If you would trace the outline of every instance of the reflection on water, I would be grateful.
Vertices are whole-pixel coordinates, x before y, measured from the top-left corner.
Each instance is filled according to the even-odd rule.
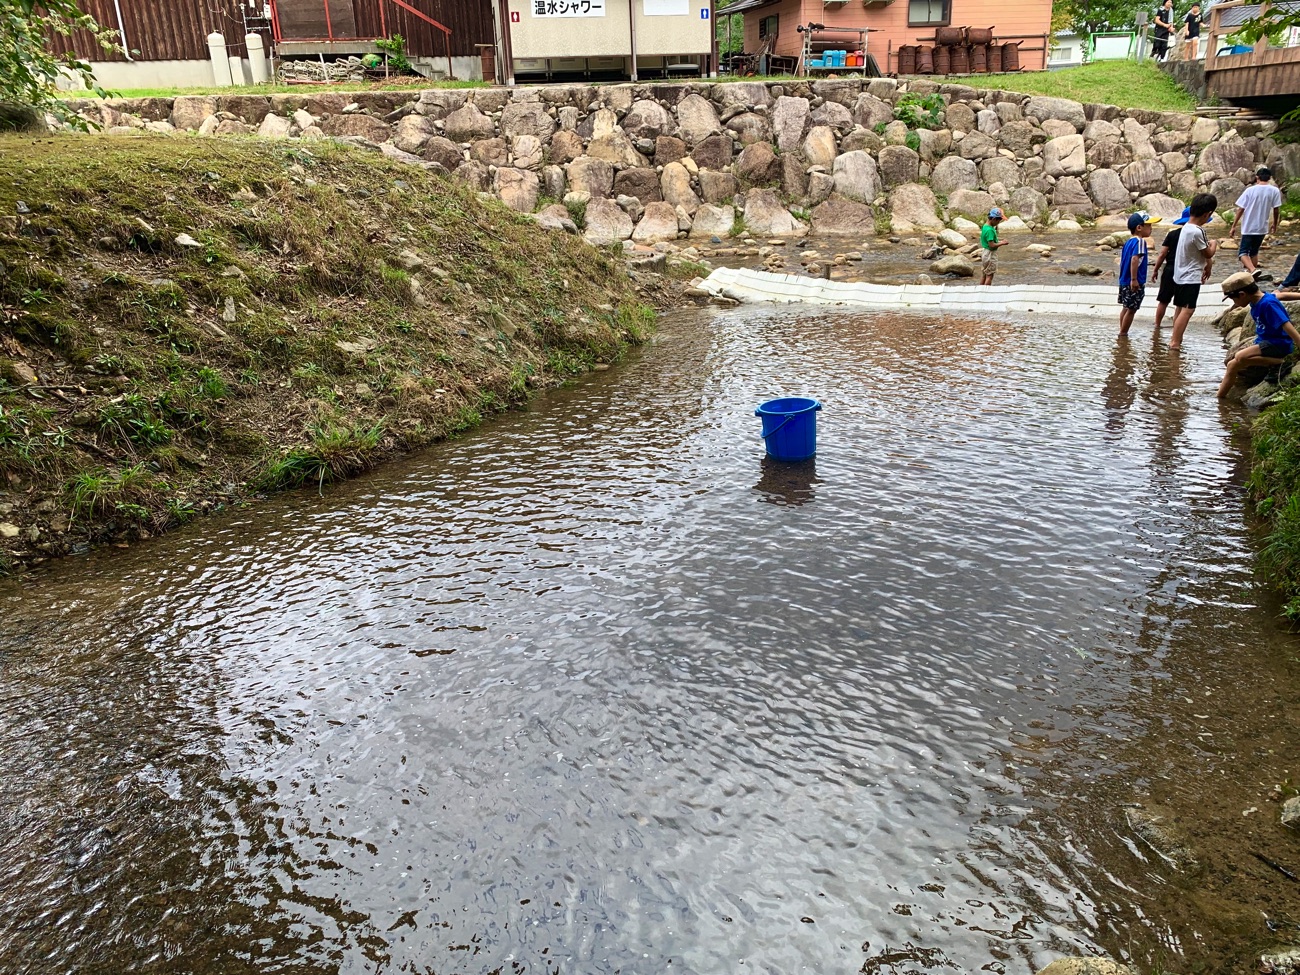
[[[289,495],[131,550],[66,562],[0,597],[0,957],[13,972],[682,972],[1031,971],[1061,952],[1104,949],[1214,966],[1239,946],[1242,932],[1199,903],[1177,910],[1181,879],[1135,858],[1113,815],[1133,794],[1102,785],[1200,773],[1194,747],[1165,748],[1165,723],[1195,726],[1203,688],[1247,742],[1253,703],[1288,645],[1256,602],[1239,490],[1242,444],[1213,399],[1220,358],[1216,341],[1193,330],[1180,358],[1092,323],[737,312],[672,321],[642,357],[462,439],[329,492]],[[751,408],[773,388],[816,390],[828,409],[815,461],[781,466],[764,459]],[[1238,800],[1226,771],[1215,781],[1225,804]]]

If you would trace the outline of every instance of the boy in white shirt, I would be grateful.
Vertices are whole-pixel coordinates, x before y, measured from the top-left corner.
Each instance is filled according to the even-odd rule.
[[[1169,348],[1175,351],[1181,348],[1182,337],[1196,307],[1201,285],[1208,280],[1212,271],[1213,258],[1217,250],[1217,242],[1206,239],[1203,228],[1217,210],[1217,196],[1203,192],[1192,198],[1189,208],[1189,218],[1180,235],[1175,256],[1174,282],[1175,288],[1173,300],[1176,311]]]
[[[1280,189],[1271,183],[1271,171],[1263,166],[1256,172],[1256,183],[1245,190],[1237,200],[1234,220],[1229,237],[1240,237],[1238,256],[1244,269],[1253,273],[1258,269],[1258,254],[1266,234],[1277,232],[1282,196]]]

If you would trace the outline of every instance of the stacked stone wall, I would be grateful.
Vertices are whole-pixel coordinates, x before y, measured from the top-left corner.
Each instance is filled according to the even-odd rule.
[[[738,227],[757,235],[917,233],[953,226],[968,233],[995,203],[1008,211],[1007,230],[1064,226],[1142,207],[1169,219],[1198,191],[1215,192],[1223,209],[1230,208],[1262,163],[1271,166],[1280,184],[1300,184],[1300,146],[1280,146],[1271,139],[1274,122],[1232,121],[922,81],[827,79],[780,83],[573,85],[390,92],[201,96],[78,102],[77,111],[109,133],[148,132],[352,141],[412,164],[439,169],[552,226],[575,229],[569,214],[576,215],[587,238],[598,244],[723,235]],[[900,99],[908,93],[941,95],[945,105],[938,128],[913,130],[893,117]]]

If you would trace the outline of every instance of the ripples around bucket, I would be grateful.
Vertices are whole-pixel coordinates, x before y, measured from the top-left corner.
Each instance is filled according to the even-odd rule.
[[[1026,973],[1058,952],[1089,948],[1103,921],[1027,816],[1057,801],[1034,782],[1062,741],[1095,728],[1121,735],[1135,721],[1127,705],[1178,630],[1181,604],[1222,600],[1221,615],[1257,626],[1231,422],[1214,404],[1218,345],[1194,336],[1181,362],[1141,337],[1117,349],[1108,322],[937,319],[744,311],[672,320],[645,354],[477,432],[334,490],[281,497],[126,552],[67,562],[0,596],[0,783],[10,801],[0,825],[0,957],[11,972],[856,972],[946,968]],[[822,399],[818,458],[796,466],[764,462],[753,406],[780,394]]]

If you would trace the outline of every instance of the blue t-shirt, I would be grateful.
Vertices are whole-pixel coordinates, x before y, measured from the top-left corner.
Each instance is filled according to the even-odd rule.
[[[1118,283],[1120,287],[1130,288],[1140,286],[1144,286],[1147,278],[1149,254],[1145,239],[1140,237],[1132,236],[1124,243],[1121,258],[1121,264]],[[1130,274],[1132,258],[1140,254],[1138,273],[1136,281],[1132,280]]]
[[[1283,327],[1291,320],[1285,310],[1274,294],[1266,294],[1251,307],[1251,314],[1256,326],[1256,342],[1261,345],[1281,345],[1286,347],[1289,353],[1294,343]]]

